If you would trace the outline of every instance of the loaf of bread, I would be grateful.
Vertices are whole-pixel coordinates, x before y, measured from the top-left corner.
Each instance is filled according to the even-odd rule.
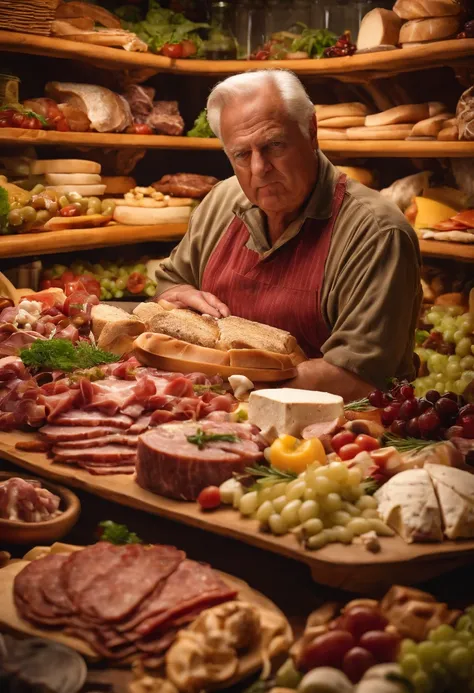
[[[55,159],[53,160],[32,160],[30,163],[30,169],[29,171],[31,175],[38,175],[54,173],[67,174],[79,173],[84,174],[101,174],[101,165],[95,162],[81,159]]]
[[[327,118],[323,120],[317,118],[318,127],[327,129],[340,128],[354,127],[363,126],[365,123],[365,116],[337,116],[339,117]]]
[[[379,113],[367,116],[365,120],[365,126],[369,128],[376,127],[399,124],[415,123],[430,117],[429,108],[428,104],[408,104],[394,107]]]
[[[462,10],[461,4],[456,0],[397,0],[394,5],[393,10],[402,20],[410,20],[435,17],[458,16]]]
[[[284,353],[289,354],[293,352],[297,345],[296,339],[288,332],[269,325],[258,323],[235,316],[230,316],[217,321],[219,336],[216,347],[224,350],[237,349],[261,349],[276,353]]]
[[[346,129],[342,128],[332,128],[318,127],[317,135],[320,140],[348,140]]]
[[[441,130],[438,134],[437,139],[441,141],[457,141],[459,138],[459,131],[458,126],[451,126]]]
[[[402,25],[400,32],[400,43],[402,44],[435,41],[449,38],[456,35],[460,28],[460,20],[458,16],[447,16],[445,17],[433,17],[426,19],[416,19],[408,21]]]
[[[399,36],[402,23],[401,19],[395,12],[382,8],[375,8],[369,12],[364,16],[360,25],[357,43],[358,50],[366,50],[380,45],[389,46],[396,46],[399,42]]]
[[[344,103],[329,105],[315,105],[315,109],[317,120],[320,121],[335,117],[345,117],[349,116],[351,117],[364,116],[368,115],[370,111],[365,104],[358,102],[353,102],[349,103]]]
[[[424,120],[420,121],[414,125],[409,137],[432,137],[436,138],[438,134],[444,127],[445,120],[453,114],[446,113],[448,114],[440,114]]]
[[[409,136],[412,129],[412,124],[398,124],[394,125],[387,125],[376,127],[371,127],[349,128],[347,131],[347,136],[349,140],[402,140]]]

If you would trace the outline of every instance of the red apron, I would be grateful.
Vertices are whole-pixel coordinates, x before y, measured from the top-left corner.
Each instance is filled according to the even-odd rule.
[[[324,277],[324,270],[333,230],[346,190],[346,177],[343,173],[339,178],[334,193],[331,217],[326,221],[307,218],[298,234],[265,259],[260,259],[258,253],[247,248],[249,233],[243,221],[237,217],[232,221],[211,255],[204,272],[201,289],[214,294],[228,306],[232,315],[267,324],[289,331],[309,358],[321,357],[321,347],[331,334],[321,313],[321,295]]]

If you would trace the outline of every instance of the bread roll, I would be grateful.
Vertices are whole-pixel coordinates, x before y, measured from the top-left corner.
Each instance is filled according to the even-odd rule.
[[[382,8],[375,8],[369,12],[364,16],[360,25],[357,43],[357,50],[364,50],[382,45],[391,45],[396,46],[399,42],[399,36],[402,23],[401,19],[395,12]]]
[[[459,15],[462,10],[461,4],[455,0],[397,0],[393,7],[393,11],[402,19],[407,20],[411,20],[424,18],[452,16]]]
[[[442,114],[420,121],[414,125],[409,137],[432,137],[436,138],[439,132],[443,129],[446,117],[452,114]]]
[[[344,116],[342,117],[352,116],[350,117],[364,116],[368,115],[369,110],[365,104],[357,102],[352,102],[350,103],[343,103],[331,105],[315,105],[315,110],[318,120],[323,120],[335,117]]]
[[[412,129],[412,124],[398,124],[396,125],[390,125],[375,127],[349,128],[347,131],[347,136],[349,140],[403,140],[408,137]]]
[[[375,127],[399,124],[415,123],[429,117],[429,108],[428,104],[408,104],[394,107],[379,113],[367,116],[365,122],[365,127]]]
[[[136,329],[135,336],[144,331],[146,325],[135,316],[131,315],[122,309],[117,307],[112,306],[105,303],[101,303],[92,307],[91,311],[92,325],[92,332],[97,342],[106,326],[118,325],[120,331],[128,328],[128,326],[133,324],[132,332]]]
[[[457,126],[453,126],[442,129],[438,134],[437,139],[443,141],[458,141],[459,137],[459,131]]]
[[[455,35],[459,31],[460,25],[460,19],[456,16],[448,16],[446,17],[432,17],[428,19],[417,19],[406,22],[401,28],[400,33],[400,43],[404,44],[408,43],[433,41],[445,39]]]
[[[320,128],[318,127],[317,131],[317,135],[320,140],[348,140],[347,136],[346,129],[342,128],[336,128],[332,129],[328,128]]]
[[[336,128],[343,128],[352,127],[363,126],[365,122],[365,116],[341,116],[337,117],[329,118],[323,120],[317,119],[318,127],[327,129]]]
[[[428,102],[429,117],[433,117],[442,114],[446,114],[449,110],[447,106],[442,102]]]
[[[107,322],[101,332],[97,344],[99,348],[119,356],[133,352],[133,344],[137,336],[144,332],[145,326],[143,322],[128,315],[127,318],[113,322]]]

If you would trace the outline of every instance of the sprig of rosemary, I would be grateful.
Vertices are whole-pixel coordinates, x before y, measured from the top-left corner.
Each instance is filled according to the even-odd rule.
[[[403,453],[417,452],[427,448],[428,447],[438,444],[443,441],[427,440],[419,439],[411,437],[404,438],[387,432],[384,436],[384,441],[387,445],[395,448],[398,452]]]
[[[225,433],[224,434],[208,433],[204,432],[201,428],[198,428],[195,434],[186,436],[188,442],[198,446],[201,451],[207,443],[221,441],[234,443],[239,441],[238,436],[230,433],[229,434]]]
[[[273,485],[282,482],[290,482],[297,478],[297,474],[293,472],[280,470],[270,465],[270,466],[256,464],[254,466],[245,468],[245,476],[249,476],[255,479],[257,488],[260,488]]]
[[[365,411],[371,408],[371,406],[367,398],[364,398],[350,402],[344,406],[344,411]]]
[[[380,485],[375,478],[369,476],[360,483],[364,490],[364,495],[373,495],[377,491]]]

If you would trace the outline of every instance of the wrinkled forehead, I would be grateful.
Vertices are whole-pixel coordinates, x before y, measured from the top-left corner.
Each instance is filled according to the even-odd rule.
[[[274,85],[270,85],[249,94],[238,94],[232,98],[222,107],[220,120],[221,134],[225,146],[237,137],[241,138],[252,135],[263,129],[270,128],[284,130],[291,129],[293,122],[289,117],[284,103],[278,91]]]

